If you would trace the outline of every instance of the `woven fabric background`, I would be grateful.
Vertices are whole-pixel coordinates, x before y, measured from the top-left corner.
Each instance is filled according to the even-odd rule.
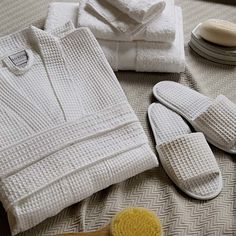
[[[19,235],[41,235],[50,236],[57,233],[95,230],[108,223],[114,214],[121,209],[128,206],[141,206],[149,208],[158,214],[162,222],[165,234],[169,236],[186,235],[210,236],[221,235],[235,235],[236,227],[236,156],[230,155],[213,147],[212,148],[223,175],[224,187],[220,195],[215,199],[208,201],[200,201],[189,198],[173,185],[161,166],[136,176],[126,181],[108,188],[95,194],[89,198],[64,210],[56,216],[46,220],[32,229]],[[211,97],[223,94],[236,103],[236,67],[217,64],[208,61],[200,57],[190,50],[187,44],[189,40],[191,31],[198,22],[211,18],[218,18],[230,20],[236,23],[236,0],[176,0],[176,4],[182,7],[184,18],[185,48],[186,58],[186,72],[179,75],[175,74],[118,72],[117,76],[133,108],[140,119],[154,150],[155,145],[147,119],[147,109],[149,104],[154,101],[152,90],[153,85],[162,80],[174,80],[187,85]],[[36,22],[37,26],[42,27],[46,16],[49,0],[0,0],[0,37]],[[0,205],[0,235],[6,236],[10,235],[5,212]]]

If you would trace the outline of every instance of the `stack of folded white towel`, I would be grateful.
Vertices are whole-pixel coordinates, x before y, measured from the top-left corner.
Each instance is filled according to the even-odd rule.
[[[45,30],[50,31],[56,27],[66,23],[69,20],[73,22],[76,27],[88,27],[94,34],[103,50],[104,53],[113,70],[130,70],[150,72],[169,72],[178,73],[184,71],[185,65],[184,45],[182,15],[181,8],[174,5],[174,0],[82,0],[78,3],[52,3],[49,8],[48,17],[45,26]]]

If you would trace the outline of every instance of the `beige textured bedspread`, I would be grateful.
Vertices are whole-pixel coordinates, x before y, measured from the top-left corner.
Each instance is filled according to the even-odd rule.
[[[208,201],[200,201],[189,198],[173,185],[161,167],[148,171],[119,184],[110,187],[93,195],[89,198],[64,210],[56,216],[46,220],[39,225],[20,235],[53,235],[57,233],[94,230],[109,222],[113,215],[122,208],[129,206],[141,206],[149,208],[158,214],[164,227],[165,235],[170,236],[197,236],[236,235],[236,156],[230,155],[213,147],[212,148],[223,174],[224,186],[222,193],[215,199]],[[179,75],[174,74],[119,72],[117,76],[130,102],[140,119],[153,147],[155,146],[147,118],[147,107],[153,101],[152,90],[153,85],[162,80],[172,80],[179,81],[209,96],[214,97],[221,93],[236,102],[236,67],[220,65],[208,61],[200,57],[190,50],[187,44],[189,40],[191,31],[196,24],[208,18],[220,18],[236,22],[236,0],[214,0],[210,1],[176,0],[176,4],[181,6],[183,10],[184,20],[186,63],[186,72]],[[1,36],[22,28],[34,22],[42,27],[49,0],[0,0],[0,32]],[[10,235],[4,210],[0,206],[0,235],[6,236]]]

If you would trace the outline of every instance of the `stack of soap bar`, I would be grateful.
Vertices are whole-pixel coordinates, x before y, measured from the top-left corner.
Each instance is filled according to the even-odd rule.
[[[192,32],[191,37],[189,44],[192,49],[197,53],[202,56],[212,61],[224,64],[236,65],[236,24],[227,21],[214,19],[210,19],[196,26]]]

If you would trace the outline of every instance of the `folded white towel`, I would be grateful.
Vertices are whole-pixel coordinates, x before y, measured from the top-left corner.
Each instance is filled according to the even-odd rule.
[[[166,0],[166,6],[161,15],[149,23],[143,28],[134,34],[126,34],[122,33],[106,22],[100,15],[93,11],[92,11],[86,7],[86,0],[83,0],[80,5],[79,9],[78,22],[78,26],[89,27],[97,39],[113,40],[118,41],[127,41],[140,40],[151,41],[166,42],[170,42],[174,41],[175,37],[175,20],[174,13],[175,15],[174,4],[174,0]]]
[[[114,71],[121,70],[132,70],[146,72],[167,72],[176,73],[183,72],[185,68],[185,64],[184,43],[183,33],[182,12],[180,7],[175,7],[176,17],[176,37],[175,41],[171,44],[167,43],[147,42],[143,41],[129,42],[119,42],[104,40],[98,40],[98,41],[104,52],[107,59]]]
[[[83,6],[84,6],[86,11],[90,12],[92,14],[97,14],[108,24],[109,24],[117,30],[123,34],[124,33],[128,34],[130,35],[135,34],[145,26],[144,24],[136,22],[135,20],[131,18],[126,14],[122,12],[114,6],[103,0],[84,0],[86,1],[82,1]]]
[[[155,17],[156,17],[160,14],[161,14],[164,9],[166,4],[164,0],[115,0],[107,0],[107,1],[120,10],[125,13],[131,18],[135,20],[140,23],[144,23],[144,24],[148,22]]]
[[[181,8],[175,6],[175,12],[176,12],[174,21],[176,25],[176,38],[172,44],[167,43],[147,42],[142,41],[130,42],[120,42],[105,40],[98,40],[100,45],[101,46],[106,57],[111,66],[115,71],[120,70],[131,70],[149,72],[167,72],[178,73],[184,71],[185,67],[184,41],[183,36],[182,15]],[[58,7],[58,5],[51,4],[51,6],[49,9],[48,16],[46,21],[45,30],[50,31],[55,28],[49,21],[57,22],[59,24],[64,25],[65,21],[62,20],[60,16],[63,12]],[[71,20],[76,24],[72,17],[76,9],[72,10],[71,7]],[[63,3],[66,4],[72,4],[70,3]]]
[[[65,25],[63,24],[69,21],[75,22],[77,21],[79,5],[78,3],[69,3],[54,2],[49,5],[49,9],[48,10],[49,14],[48,15],[47,20],[44,27],[46,29],[54,29],[60,26]]]

